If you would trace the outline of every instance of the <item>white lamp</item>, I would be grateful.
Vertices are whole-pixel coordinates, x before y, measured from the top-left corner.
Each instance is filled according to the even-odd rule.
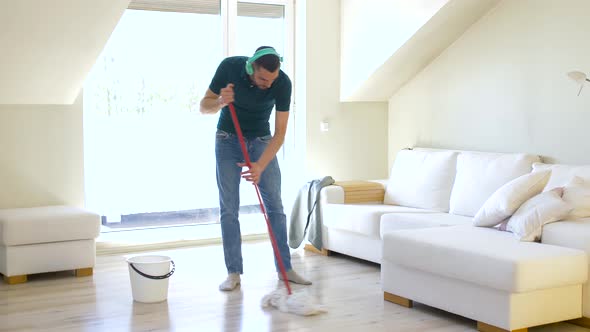
[[[577,83],[580,84],[580,88],[578,93],[578,97],[579,96],[586,81],[590,82],[590,79],[588,79],[586,74],[582,72],[578,71],[572,71],[567,74],[569,78],[573,80]]]

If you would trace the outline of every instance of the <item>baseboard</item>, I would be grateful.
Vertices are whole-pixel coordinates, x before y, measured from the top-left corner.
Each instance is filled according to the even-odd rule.
[[[590,328],[590,318],[586,317],[582,317],[577,319],[571,320],[569,320],[568,323],[574,324],[582,327],[589,328]]]
[[[222,244],[222,238],[211,238],[209,239],[200,239],[171,241],[154,243],[129,243],[107,242],[97,242],[96,247],[97,255],[106,255],[119,254],[133,252],[153,251],[189,247],[205,246]],[[268,234],[252,234],[250,235],[242,235],[242,242],[255,242],[269,239]]]

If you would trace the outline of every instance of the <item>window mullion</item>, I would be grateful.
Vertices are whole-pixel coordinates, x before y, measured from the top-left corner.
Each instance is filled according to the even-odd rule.
[[[220,12],[222,24],[223,47],[223,56],[224,58],[228,56],[229,52],[229,48],[228,25],[228,1],[230,0],[220,0]]]
[[[226,9],[227,7],[225,26],[227,38],[226,49],[226,56],[232,56],[236,55],[236,40],[237,14],[237,6],[238,0],[221,0],[226,3]]]

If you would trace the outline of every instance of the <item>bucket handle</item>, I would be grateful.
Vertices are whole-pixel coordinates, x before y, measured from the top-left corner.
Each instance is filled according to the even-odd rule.
[[[174,274],[175,270],[175,265],[174,261],[171,260],[172,268],[170,272],[164,275],[158,276],[152,276],[144,273],[139,270],[135,267],[133,263],[130,263],[130,265],[135,272],[144,277],[150,279],[159,280],[168,278]]]

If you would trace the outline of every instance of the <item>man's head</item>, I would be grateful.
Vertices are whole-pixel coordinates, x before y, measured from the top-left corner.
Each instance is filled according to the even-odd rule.
[[[274,48],[267,46],[262,46],[257,49],[255,55],[250,59],[255,58],[251,64],[252,68],[251,72],[249,72],[251,79],[256,86],[261,89],[268,89],[277,78],[279,74],[280,62],[282,59],[274,49]],[[258,52],[264,53],[265,51],[269,53],[257,57]]]

